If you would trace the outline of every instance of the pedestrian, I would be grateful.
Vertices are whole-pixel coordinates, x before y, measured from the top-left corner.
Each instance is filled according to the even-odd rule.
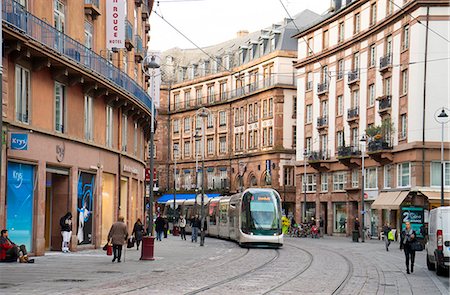
[[[18,258],[20,263],[34,263],[34,259],[29,259],[27,253],[25,245],[21,245],[19,246],[12,242],[9,238],[8,230],[5,229],[1,230],[0,243],[0,262],[17,262]]]
[[[123,246],[127,241],[128,236],[127,227],[125,223],[124,222],[124,217],[120,216],[118,219],[118,221],[113,224],[109,232],[108,237],[108,241],[113,244],[113,252],[114,256],[112,262],[118,261],[116,262],[120,263],[121,262],[122,250]]]
[[[155,223],[155,228],[157,236],[156,237],[157,241],[162,241],[162,236],[164,229],[164,220],[161,215],[159,215],[156,220]]]
[[[134,235],[137,247],[137,250],[139,250],[139,247],[142,240],[142,238],[144,234],[144,227],[139,217],[133,227],[133,232],[132,234]]]
[[[207,223],[207,219],[205,216],[204,219],[201,231],[201,241],[203,244],[205,240],[205,236],[207,231],[208,226]]]
[[[356,217],[354,223],[354,230],[358,232],[358,241],[359,243],[360,231],[359,233],[360,227],[360,225],[358,217]]]
[[[324,229],[324,221],[322,217],[320,217],[319,222],[320,237],[323,237],[325,232]]]
[[[60,220],[61,233],[62,237],[62,252],[64,253],[68,253],[70,252],[69,248],[72,232],[72,214],[71,212],[67,212]]]
[[[384,235],[384,239],[385,243],[386,251],[389,251],[390,242],[391,242],[389,238],[389,234],[391,231],[392,230],[388,223],[386,223],[382,230],[383,230]]]
[[[201,226],[201,222],[196,214],[191,223],[192,230],[191,241],[192,242],[197,242],[198,232]]]
[[[405,225],[405,229],[401,232],[400,249],[404,251],[405,255],[405,259],[406,269],[407,274],[410,274],[410,260],[411,262],[411,272],[414,272],[415,250],[413,250],[412,245],[416,240],[416,233],[411,227],[410,222],[406,222]]]
[[[164,238],[167,238],[168,236],[169,224],[167,216],[165,216],[163,217],[164,225]]]
[[[186,234],[185,230],[186,224],[186,220],[181,214],[179,221],[180,233],[182,241],[183,239],[186,240]]]

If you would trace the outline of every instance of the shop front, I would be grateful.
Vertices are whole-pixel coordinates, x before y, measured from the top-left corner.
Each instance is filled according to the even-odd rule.
[[[102,193],[101,216],[101,245],[106,244],[109,231],[114,221],[115,213],[116,212],[115,207],[116,200],[115,195],[116,197],[115,190],[116,176],[112,174],[108,173],[102,173]]]
[[[347,214],[347,206],[346,202],[337,202],[333,203],[333,219],[334,217],[333,224],[333,231],[334,233],[338,233],[345,234],[347,230],[348,217]]]
[[[93,230],[95,211],[94,203],[95,195],[95,175],[87,172],[80,172],[78,178],[77,201],[77,215],[76,226],[75,226],[77,234],[77,240],[79,245],[86,244],[93,244]]]

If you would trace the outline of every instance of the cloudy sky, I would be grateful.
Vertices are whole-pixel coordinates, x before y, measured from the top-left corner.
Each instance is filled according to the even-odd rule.
[[[163,51],[174,47],[189,48],[195,47],[156,14],[160,15],[168,22],[201,47],[215,44],[235,37],[237,31],[242,30],[255,31],[280,21],[288,17],[279,0],[160,0],[156,0],[153,10],[157,13],[152,13],[150,19],[151,26],[149,47],[149,51]],[[330,0],[282,0],[289,13],[293,16],[305,9],[309,9],[319,14],[323,13],[330,7]]]

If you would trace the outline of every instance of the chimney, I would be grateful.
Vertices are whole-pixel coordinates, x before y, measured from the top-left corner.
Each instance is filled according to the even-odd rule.
[[[249,34],[248,30],[241,30],[236,33],[236,37],[239,38],[247,36]]]

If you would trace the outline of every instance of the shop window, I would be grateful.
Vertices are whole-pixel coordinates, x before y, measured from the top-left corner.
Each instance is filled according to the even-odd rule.
[[[334,222],[333,231],[339,233],[344,233],[346,232],[347,220],[347,214],[346,203],[334,203]]]

